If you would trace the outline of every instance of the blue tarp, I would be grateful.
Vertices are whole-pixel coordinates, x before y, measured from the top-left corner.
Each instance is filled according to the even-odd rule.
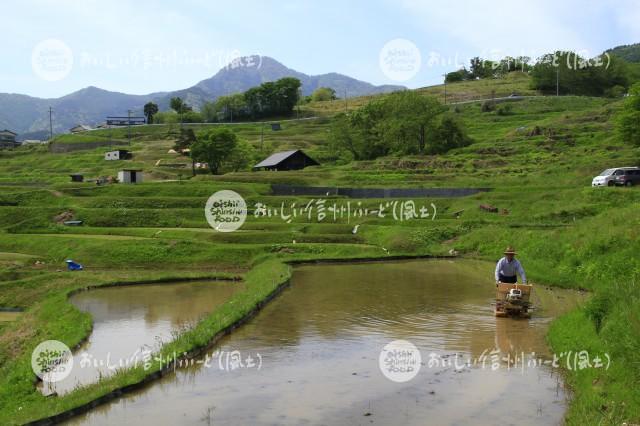
[[[68,270],[72,271],[79,270],[83,270],[83,266],[71,260],[66,260],[66,262],[68,266]]]

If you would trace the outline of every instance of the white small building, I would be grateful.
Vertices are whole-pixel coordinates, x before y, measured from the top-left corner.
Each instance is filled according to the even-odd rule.
[[[127,159],[131,158],[131,154],[130,151],[126,150],[113,150],[115,151],[110,151],[105,153],[105,160],[120,160]]]
[[[143,180],[143,174],[142,170],[138,169],[125,169],[118,172],[118,182],[128,184],[135,183],[141,183]]]

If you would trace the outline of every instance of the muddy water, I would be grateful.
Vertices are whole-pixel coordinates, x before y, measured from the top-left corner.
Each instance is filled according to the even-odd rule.
[[[234,282],[214,282],[210,281],[112,287],[81,292],[71,297],[70,301],[81,310],[91,313],[94,323],[92,332],[87,342],[74,353],[73,367],[69,376],[62,381],[44,386],[40,389],[46,394],[53,392],[63,394],[71,390],[76,386],[96,382],[102,377],[111,376],[117,369],[136,363],[141,364],[148,352],[154,353],[163,342],[171,341],[176,334],[192,326],[208,313],[223,303],[245,284]]]
[[[544,333],[550,318],[580,301],[579,294],[540,288],[534,290],[539,307],[530,320],[495,318],[490,304],[494,296],[491,264],[469,261],[429,260],[385,263],[296,267],[290,286],[251,321],[220,342],[201,363],[168,375],[139,392],[125,396],[72,420],[71,424],[177,424],[437,424],[485,424],[551,425],[561,423],[565,407],[565,394],[560,380],[550,366],[522,366],[498,361],[495,370],[490,351],[498,350],[502,356],[535,352],[535,358],[548,360],[550,355],[544,341]],[[416,377],[407,382],[397,383],[385,377],[379,368],[379,354],[386,343],[398,339],[409,340],[420,350],[423,363]],[[488,360],[482,365],[483,353]]]

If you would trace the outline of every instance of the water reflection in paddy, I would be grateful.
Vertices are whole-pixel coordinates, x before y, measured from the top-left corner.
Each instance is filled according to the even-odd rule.
[[[123,364],[143,363],[145,351],[156,351],[161,343],[172,340],[175,334],[194,325],[197,321],[230,298],[233,293],[243,287],[243,283],[218,281],[209,282],[193,282],[135,285],[93,289],[75,294],[70,300],[78,309],[91,313],[94,322],[92,332],[85,344],[74,353],[74,364],[70,375],[62,381],[42,386],[43,393],[55,392],[62,394],[72,390],[76,385],[97,382],[99,378],[113,374]]]

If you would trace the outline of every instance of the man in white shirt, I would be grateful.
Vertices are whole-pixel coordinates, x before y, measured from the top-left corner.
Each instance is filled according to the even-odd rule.
[[[514,248],[512,246],[508,246],[504,253],[505,256],[500,259],[497,263],[495,271],[495,278],[496,282],[509,283],[517,283],[517,274],[519,274],[522,280],[523,284],[526,284],[526,277],[524,269],[520,263],[515,257],[516,253]]]

